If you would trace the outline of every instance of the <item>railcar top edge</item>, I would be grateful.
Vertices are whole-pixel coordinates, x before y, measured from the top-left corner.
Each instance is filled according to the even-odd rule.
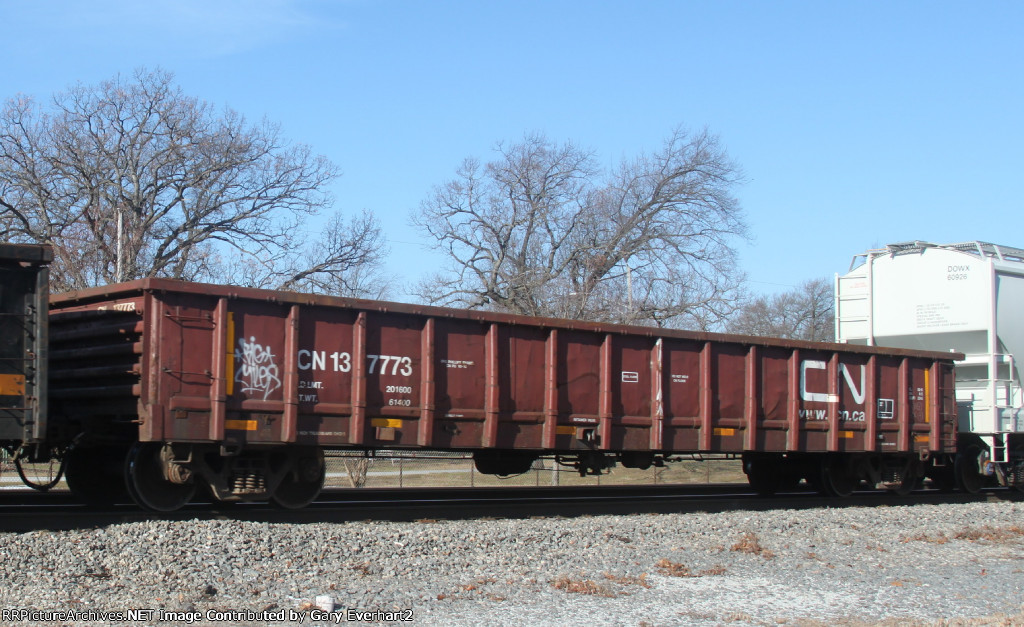
[[[882,354],[950,361],[961,360],[965,357],[957,352],[934,351],[811,341],[674,329],[511,314],[487,311],[351,298],[237,286],[202,283],[163,278],[146,278],[129,282],[66,292],[50,296],[51,309],[81,305],[150,292],[173,292],[220,298],[313,306],[330,307],[463,320],[479,323],[497,323],[610,334],[657,337],[777,347],[789,349],[824,350],[869,354]]]

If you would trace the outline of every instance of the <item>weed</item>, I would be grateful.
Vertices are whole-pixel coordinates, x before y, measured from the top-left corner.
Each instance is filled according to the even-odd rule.
[[[655,564],[655,567],[662,571],[663,574],[676,577],[694,577],[690,569],[686,566],[680,563],[676,563],[671,561],[666,558],[664,558]]]
[[[586,580],[572,579],[565,574],[551,582],[551,585],[557,589],[567,591],[565,592],[610,597],[616,596],[607,587],[600,585],[591,580]]]
[[[605,537],[618,540],[624,543],[631,543],[632,539],[626,536],[617,534],[607,533],[606,532]]]
[[[772,559],[775,554],[771,551],[761,546],[758,537],[752,532],[746,532],[736,543],[732,545],[731,550],[735,552],[747,553],[761,556],[766,559]]]
[[[753,617],[747,613],[741,612],[734,612],[724,617],[724,622],[738,622],[749,623],[753,622]]]
[[[941,533],[934,535],[930,535],[923,533],[904,538],[903,542],[919,541],[937,544],[944,544],[953,540],[976,541],[986,541],[996,543],[1009,543],[1019,540],[1024,534],[1024,528],[1016,525],[998,528],[988,526],[978,527],[967,527],[958,531],[951,536]]]
[[[958,532],[954,535],[954,539],[972,541],[983,540],[1000,543],[1013,541],[1024,535],[1024,529],[1016,525],[1004,528],[993,528],[988,526],[980,528],[967,528]]]
[[[638,585],[644,588],[649,588],[652,586],[646,581],[647,574],[645,573],[638,576],[629,576],[625,575],[617,576],[605,571],[604,575],[605,579],[624,585]]]

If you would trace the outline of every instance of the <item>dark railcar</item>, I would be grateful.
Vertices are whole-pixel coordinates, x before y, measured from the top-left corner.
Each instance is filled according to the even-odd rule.
[[[52,248],[39,245],[0,244],[0,444],[12,452],[26,445],[40,444],[45,434],[46,390],[48,270],[47,265],[52,259]]]
[[[597,473],[614,462],[642,468],[663,463],[671,453],[719,453],[743,455],[753,484],[766,491],[782,488],[789,479],[824,481],[826,491],[843,494],[858,480],[907,485],[956,448],[956,411],[953,392],[953,354],[815,343],[609,325],[277,292],[153,279],[60,295],[51,300],[53,422],[58,439],[80,438],[78,450],[119,451],[130,445],[128,483],[133,496],[144,506],[170,510],[184,502],[200,482],[221,499],[273,498],[285,506],[301,506],[316,495],[323,478],[323,448],[389,449],[418,448],[473,451],[479,471],[503,475],[525,471],[539,455],[558,455],[584,472]],[[101,485],[102,479],[89,463],[68,464],[68,482]]]

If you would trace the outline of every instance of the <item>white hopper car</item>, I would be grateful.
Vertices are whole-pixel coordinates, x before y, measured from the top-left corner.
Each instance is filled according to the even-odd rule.
[[[890,245],[855,256],[849,272],[835,277],[835,325],[837,342],[916,349],[964,352],[966,358],[956,364],[956,392],[959,420],[958,454],[949,463],[948,479],[954,479],[960,488],[974,493],[989,481],[1024,489],[1024,401],[1020,360],[1024,360],[1024,249],[979,242],[940,245],[917,241]]]

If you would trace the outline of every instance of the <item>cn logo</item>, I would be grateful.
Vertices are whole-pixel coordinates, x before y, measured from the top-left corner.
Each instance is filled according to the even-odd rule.
[[[800,391],[801,399],[808,402],[838,402],[838,399],[831,399],[827,391],[810,391],[807,384],[808,370],[827,370],[827,363],[819,360],[803,360],[801,364]],[[866,369],[865,365],[860,365],[860,381],[859,386],[855,383],[848,366],[841,363],[840,368],[841,374],[852,394],[855,403],[859,405],[863,404],[865,400],[865,387]]]

